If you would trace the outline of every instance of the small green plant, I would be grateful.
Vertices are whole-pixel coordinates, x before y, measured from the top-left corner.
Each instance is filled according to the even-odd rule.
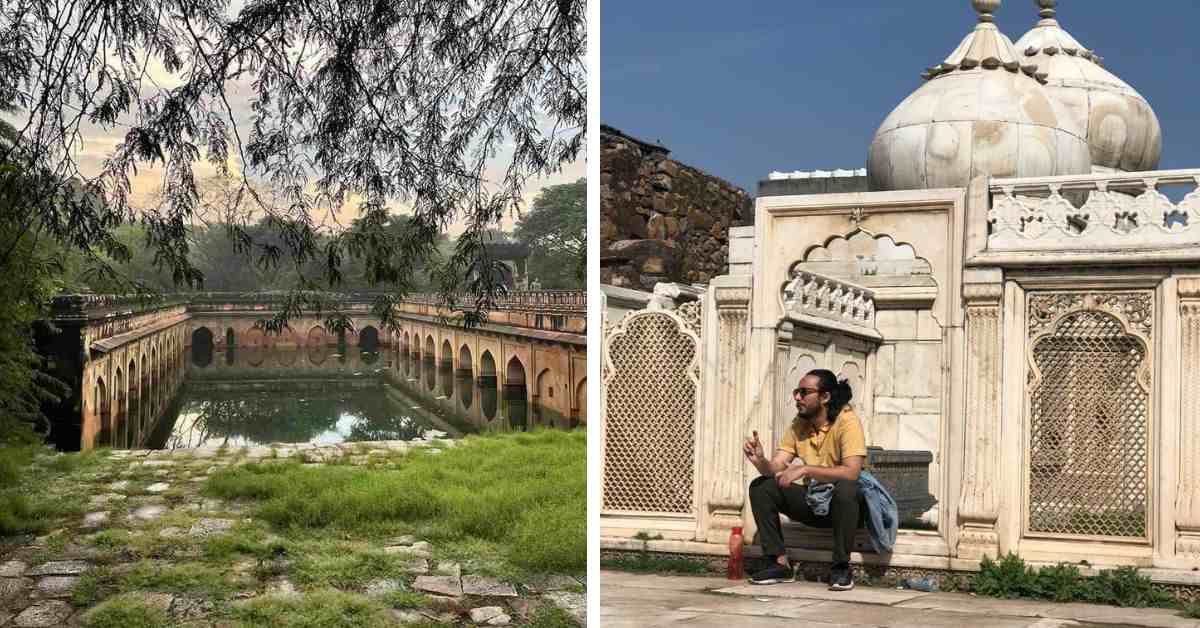
[[[383,628],[395,625],[384,606],[378,602],[361,596],[334,590],[322,590],[295,597],[263,596],[233,608],[233,616],[239,626],[249,628],[285,626],[293,628]]]
[[[398,590],[389,592],[380,596],[379,600],[383,603],[393,608],[400,609],[414,609],[427,607],[431,604],[430,599],[427,595],[413,591],[402,591]]]
[[[112,585],[112,576],[110,570],[102,566],[85,571],[73,587],[70,603],[77,608],[83,608],[95,605],[105,597]]]
[[[1036,582],[1038,597],[1048,598],[1058,602],[1068,602],[1076,597],[1082,582],[1082,578],[1078,568],[1073,565],[1060,564],[1052,567],[1043,567],[1038,573]]]
[[[1038,593],[1036,573],[1031,567],[1027,567],[1022,559],[1014,554],[1010,553],[997,562],[986,556],[982,559],[980,572],[972,579],[972,589],[982,595],[1004,598],[1033,597],[1041,597]]]
[[[1183,605],[1183,613],[1186,617],[1193,618],[1200,618],[1200,600],[1189,602]]]
[[[602,568],[609,569],[642,573],[707,573],[707,568],[704,564],[684,558],[654,555],[649,552],[649,541],[664,539],[660,534],[652,535],[644,530],[634,534],[633,539],[640,541],[642,545],[641,549],[635,552],[625,552],[609,558],[602,557],[601,564]]]
[[[1011,553],[997,561],[984,557],[980,571],[972,580],[972,590],[982,595],[1009,598],[1025,597],[1067,602],[1080,601],[1126,607],[1148,607],[1179,608],[1179,603],[1168,593],[1154,587],[1149,578],[1139,575],[1136,568],[1127,566],[1099,572],[1094,578],[1083,578],[1077,566],[1062,564],[1036,569],[1026,565],[1022,559]]]
[[[83,618],[83,627],[88,628],[158,628],[171,624],[170,619],[163,610],[148,605],[136,595],[124,595],[107,600],[86,613]]]
[[[1173,607],[1178,605],[1175,599],[1167,592],[1154,588],[1149,578],[1139,575],[1136,568],[1124,566],[1111,570],[1101,571],[1096,577],[1086,581],[1082,588],[1080,597],[1087,601],[1126,607]]]
[[[536,610],[530,620],[530,628],[573,628],[577,625],[571,616],[566,611],[554,606],[542,606]]]

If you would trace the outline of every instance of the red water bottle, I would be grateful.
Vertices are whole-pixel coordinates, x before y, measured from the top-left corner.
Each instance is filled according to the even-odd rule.
[[[742,527],[739,526],[732,529],[729,539],[729,551],[728,572],[727,576],[729,580],[740,580],[744,579],[743,559],[743,540]]]

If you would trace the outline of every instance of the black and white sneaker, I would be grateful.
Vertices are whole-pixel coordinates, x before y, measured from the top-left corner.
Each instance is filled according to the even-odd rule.
[[[831,568],[829,590],[836,591],[848,591],[854,589],[853,569],[847,565],[846,567],[836,567],[832,569]]]
[[[794,575],[792,569],[776,563],[751,575],[749,582],[756,585],[764,585],[775,584],[794,581]]]

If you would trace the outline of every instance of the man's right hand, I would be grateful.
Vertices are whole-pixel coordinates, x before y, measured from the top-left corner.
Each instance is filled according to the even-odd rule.
[[[762,445],[758,438],[757,431],[754,431],[752,437],[746,440],[743,446],[743,452],[748,461],[757,467],[761,463],[765,461],[765,457]]]

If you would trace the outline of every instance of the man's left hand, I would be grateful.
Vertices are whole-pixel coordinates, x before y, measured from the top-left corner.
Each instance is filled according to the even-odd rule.
[[[794,465],[777,474],[776,477],[778,483],[781,488],[785,488],[797,480],[803,477],[807,474],[807,465]]]

